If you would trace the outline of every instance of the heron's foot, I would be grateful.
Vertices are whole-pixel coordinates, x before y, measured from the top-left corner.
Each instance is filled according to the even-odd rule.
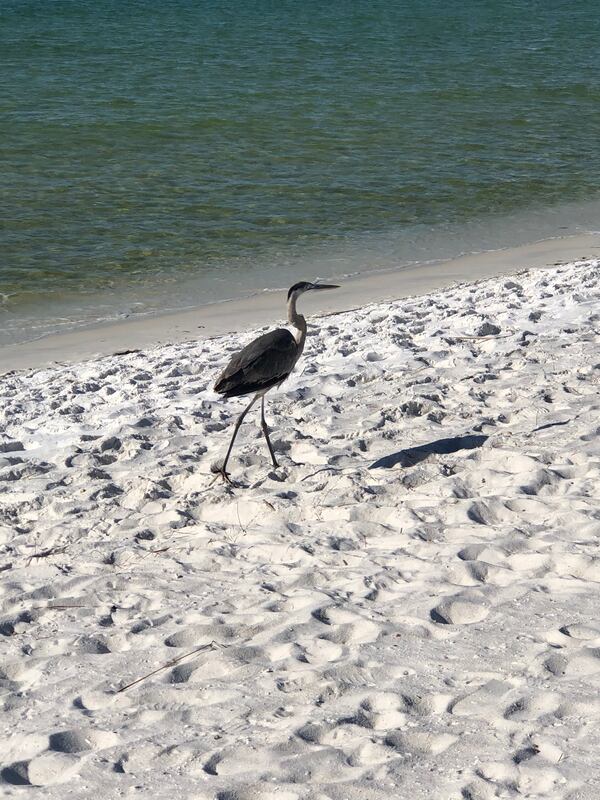
[[[226,472],[225,469],[220,469],[222,470],[219,470],[218,474],[223,480],[225,484],[232,486],[233,484],[232,480],[230,478],[230,473]]]
[[[218,462],[211,464],[211,471],[215,476],[215,480],[220,476],[226,484],[231,486],[234,484],[230,478],[230,473],[227,472],[224,465]]]

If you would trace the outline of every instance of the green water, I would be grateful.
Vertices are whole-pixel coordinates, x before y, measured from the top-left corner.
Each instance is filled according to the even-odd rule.
[[[568,227],[594,225],[600,181],[600,13],[592,0],[477,0],[337,1],[221,2],[70,0],[0,0],[0,192],[3,206],[0,259],[0,342],[26,338],[100,318],[205,302],[310,277],[386,267],[549,235],[562,216],[557,210],[569,203]]]

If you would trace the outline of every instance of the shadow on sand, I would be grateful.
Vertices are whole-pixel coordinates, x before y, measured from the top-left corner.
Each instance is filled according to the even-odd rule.
[[[459,436],[441,439],[415,447],[407,448],[381,458],[371,464],[368,469],[385,468],[390,468],[399,464],[403,467],[414,466],[434,454],[446,455],[454,453],[460,450],[469,450],[481,447],[489,437],[485,435],[467,434],[469,435]]]

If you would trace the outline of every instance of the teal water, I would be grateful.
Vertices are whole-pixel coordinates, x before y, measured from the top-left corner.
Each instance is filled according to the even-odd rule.
[[[592,0],[404,0],[198,2],[147,0],[0,0],[0,192],[3,208],[0,248],[0,342],[23,339],[102,318],[206,302],[307,278],[378,268],[530,240],[563,229],[594,225],[600,193],[600,70],[598,59],[600,16]]]

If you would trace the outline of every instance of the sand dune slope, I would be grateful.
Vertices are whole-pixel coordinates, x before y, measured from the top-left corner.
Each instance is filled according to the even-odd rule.
[[[244,398],[223,403],[210,391],[214,378],[239,343],[234,337],[163,347],[70,366],[9,375],[0,380],[0,619],[1,787],[8,796],[29,798],[41,786],[45,798],[136,797],[235,800],[351,800],[385,798],[471,800],[512,797],[583,800],[600,797],[600,399],[600,264],[590,261],[473,284],[315,320],[299,370],[270,400],[268,414],[281,467],[273,471],[255,417],[244,424],[230,468],[237,487],[214,484],[209,465],[222,454]]]

